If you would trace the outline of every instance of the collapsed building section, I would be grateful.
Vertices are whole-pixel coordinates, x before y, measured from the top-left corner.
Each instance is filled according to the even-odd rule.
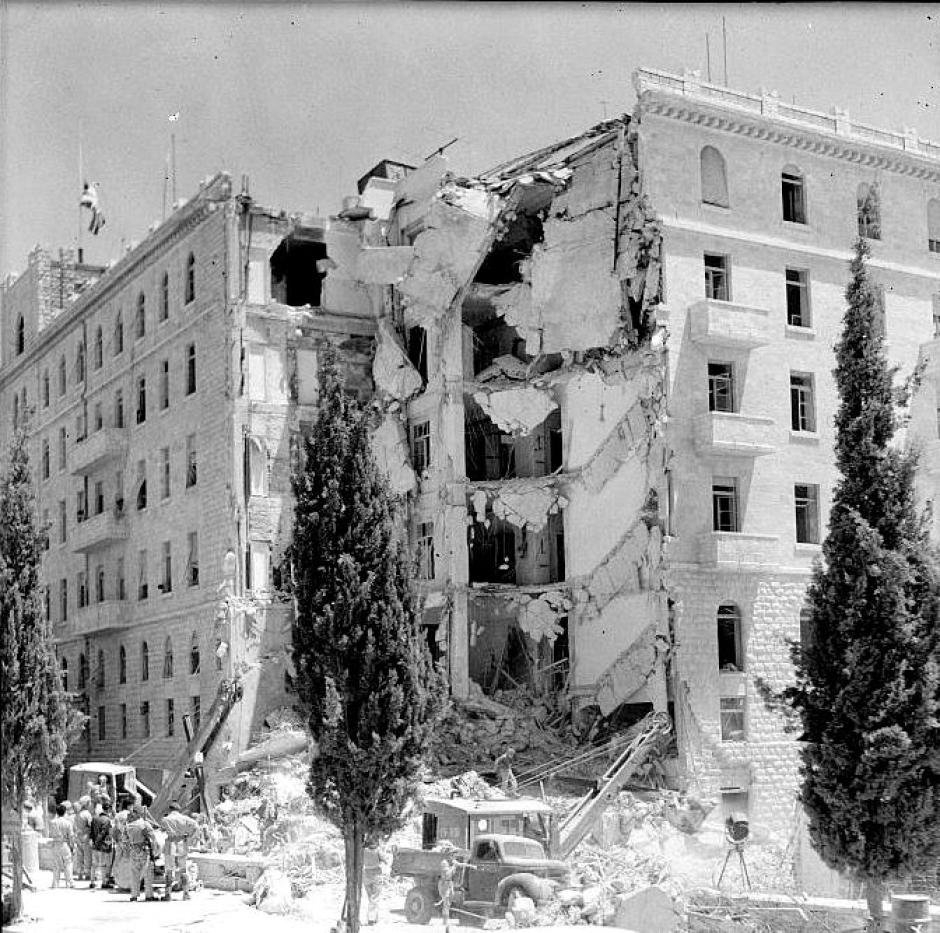
[[[606,716],[625,703],[636,709],[665,708],[668,631],[660,578],[662,539],[658,511],[666,458],[662,442],[664,367],[655,309],[661,298],[660,233],[640,188],[632,126],[626,118],[602,123],[589,132],[471,179],[454,177],[441,156],[399,179],[385,225],[385,250],[364,236],[326,276],[325,292],[338,271],[348,292],[364,288],[363,257],[385,251],[386,294],[372,306],[379,321],[373,376],[376,389],[376,450],[397,491],[408,497],[431,642],[445,661],[454,694],[514,688],[557,694],[573,711],[592,706]]]

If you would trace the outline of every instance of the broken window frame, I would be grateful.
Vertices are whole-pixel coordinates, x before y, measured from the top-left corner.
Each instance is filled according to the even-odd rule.
[[[166,734],[167,737],[173,737],[175,732],[175,703],[174,698],[166,698],[166,715],[167,719]]]
[[[793,327],[808,328],[812,327],[812,321],[810,303],[809,277],[808,270],[789,267],[785,268],[785,285],[787,316],[787,325]]]
[[[194,587],[199,585],[199,568],[198,545],[198,532],[192,531],[188,533],[188,554],[186,576],[187,582],[190,587]]]
[[[717,532],[732,533],[740,533],[740,520],[738,486],[737,477],[717,476],[712,479],[712,505],[713,531]]]
[[[407,329],[406,336],[406,345],[408,358],[419,374],[422,380],[422,387],[426,387],[428,379],[429,366],[428,368],[427,333],[425,328],[419,325]]]
[[[422,580],[434,580],[436,575],[434,525],[433,521],[418,523],[417,530],[418,556],[418,578]]]
[[[710,412],[727,413],[733,413],[737,411],[737,398],[735,390],[735,368],[732,362],[710,360],[707,365],[708,369],[708,399]]]
[[[190,676],[199,675],[201,671],[201,656],[198,632],[194,631],[191,636],[190,651]]]
[[[146,376],[139,376],[137,384],[137,398],[136,423],[141,424],[145,422],[147,417],[146,410]]]
[[[794,485],[794,510],[796,543],[801,544],[820,544],[819,488],[818,484],[798,483]]]
[[[740,742],[746,740],[746,698],[741,696],[728,697],[722,696],[719,700],[721,742]]]
[[[729,255],[714,253],[704,253],[705,293],[707,300],[731,302],[731,261]]]
[[[149,585],[147,569],[147,549],[141,549],[138,553],[138,565],[139,569],[138,582],[138,601],[142,601],[149,598]]]
[[[164,595],[171,593],[173,588],[172,581],[172,547],[170,541],[164,541],[162,545],[162,558],[163,578],[159,588]]]
[[[430,420],[426,420],[412,424],[412,467],[419,476],[431,468],[431,443]]]
[[[871,183],[861,182],[857,189],[857,209],[858,235],[863,238],[877,240],[881,240],[881,226],[880,195],[877,183]]]
[[[185,487],[188,488],[194,487],[197,483],[198,478],[197,459],[196,434],[189,434],[186,440],[186,478]]]

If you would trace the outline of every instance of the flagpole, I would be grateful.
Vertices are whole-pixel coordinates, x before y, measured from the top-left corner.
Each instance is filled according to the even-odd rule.
[[[176,153],[175,130],[171,134],[172,171],[172,204],[175,205],[177,199],[176,178]]]
[[[162,220],[165,221],[167,212],[167,190],[169,171],[169,157],[167,154],[165,161],[163,185],[162,208]]]
[[[83,260],[83,225],[82,206],[79,200],[77,211],[78,223],[77,259],[80,264]],[[79,190],[83,191],[84,182],[83,173],[83,157],[81,131],[81,124],[79,121],[78,160]]]

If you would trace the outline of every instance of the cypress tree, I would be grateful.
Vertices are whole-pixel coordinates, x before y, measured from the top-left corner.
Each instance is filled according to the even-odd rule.
[[[26,797],[31,791],[43,800],[61,775],[69,740],[77,735],[84,717],[70,707],[69,696],[62,690],[52,643],[51,626],[46,620],[39,580],[39,564],[46,531],[38,527],[35,500],[30,474],[25,430],[15,433],[9,452],[9,464],[0,478],[0,675],[0,739],[0,773],[5,821],[10,820],[15,828],[9,836],[12,859],[12,917],[18,917],[22,910],[22,850],[18,829]]]
[[[833,370],[841,402],[835,419],[838,474],[827,533],[807,596],[811,637],[793,650],[797,681],[784,696],[801,721],[801,799],[807,815],[811,843],[827,865],[865,883],[873,930],[881,930],[884,889],[888,879],[908,877],[940,853],[940,559],[928,540],[925,521],[916,512],[913,485],[917,454],[891,445],[898,426],[896,396],[884,349],[883,307],[867,268],[868,244],[859,237],[846,294],[847,306]]]
[[[386,478],[378,470],[371,451],[366,416],[340,385],[333,348],[327,345],[321,354],[321,386],[318,417],[305,446],[305,464],[293,477],[295,511],[292,542],[287,554],[295,607],[292,684],[318,750],[311,765],[307,791],[326,816],[343,831],[346,860],[346,904],[348,929],[358,931],[363,850],[403,825],[405,807],[413,795],[424,754],[442,704],[443,686],[420,632],[413,562]]]

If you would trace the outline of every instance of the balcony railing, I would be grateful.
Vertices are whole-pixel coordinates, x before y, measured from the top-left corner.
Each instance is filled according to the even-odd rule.
[[[705,299],[692,305],[690,311],[692,340],[699,344],[726,347],[753,348],[770,343],[770,317],[767,310],[746,305],[710,299]]]
[[[103,463],[123,457],[126,453],[127,443],[125,432],[121,429],[115,428],[103,428],[88,436],[74,447],[72,458],[72,466],[71,471],[73,475],[82,475],[87,474]]]
[[[114,542],[126,539],[128,533],[126,521],[123,514],[115,509],[109,509],[99,514],[92,516],[86,520],[76,525],[72,535],[72,547],[74,551],[81,552],[92,551],[106,547]]]
[[[70,621],[69,626],[73,635],[89,635],[123,628],[128,624],[129,614],[127,601],[110,600],[100,602],[93,603],[77,610],[74,615],[74,620]]]
[[[775,429],[775,421],[769,417],[752,416],[728,412],[710,412],[696,417],[694,424],[694,438],[697,449],[703,454],[751,457],[762,456],[773,452],[776,448],[774,433]]]
[[[699,561],[703,564],[713,565],[721,569],[753,568],[777,565],[780,561],[780,540],[778,536],[748,534],[737,532],[717,532],[713,531],[701,534],[699,541]]]

